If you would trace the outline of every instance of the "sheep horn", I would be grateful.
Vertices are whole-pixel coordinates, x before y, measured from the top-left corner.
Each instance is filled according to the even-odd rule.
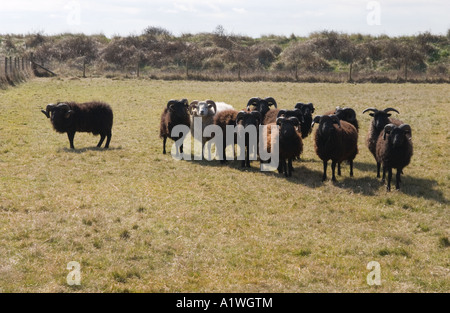
[[[298,118],[294,116],[288,118],[289,121],[293,121],[295,126],[296,126],[298,127],[300,123],[299,122]]]
[[[412,135],[412,130],[409,124],[403,124],[398,127],[403,130],[406,133]]]
[[[379,112],[377,111],[380,111],[375,108],[368,108],[364,110],[363,113],[363,114],[369,111],[371,111],[375,113]]]
[[[386,134],[389,134],[395,126],[394,124],[387,124],[386,126],[385,124],[384,130],[384,134],[383,139],[386,140]]]
[[[277,115],[277,118],[281,116],[282,115],[286,114],[286,110],[280,110]]]
[[[208,108],[212,107],[214,108],[214,112],[216,115],[217,111],[217,107],[216,103],[212,100],[206,100],[207,105],[208,103]]]
[[[400,114],[396,109],[392,108],[387,108],[383,110],[386,114],[387,113],[391,111],[393,111],[397,113],[398,114]]]
[[[268,97],[263,100],[266,100],[268,102],[269,106],[273,106],[272,105],[276,108],[277,108],[277,104],[274,98],[272,97]]]
[[[282,121],[286,120],[285,119],[285,117],[278,117],[276,120],[276,125],[281,126]]]
[[[259,102],[261,99],[257,97],[254,97],[250,99],[247,105],[247,109],[250,106],[256,106]]]
[[[172,105],[176,103],[177,101],[173,99],[171,99],[167,104],[167,108],[168,108]]]
[[[322,117],[321,115],[316,115],[318,116],[315,116],[311,125],[311,129],[312,129],[315,123],[320,123],[320,121]]]
[[[244,112],[246,111],[241,111],[237,114],[236,121],[236,126],[240,120],[244,118],[246,113]]]
[[[188,108],[189,113],[192,115],[192,110],[195,106],[196,108],[199,102],[198,100],[193,100],[195,101],[192,101]]]
[[[47,104],[46,110],[41,110],[41,112],[45,115],[46,115],[47,118],[50,118],[50,114],[49,113],[53,111],[55,109],[56,105],[57,104],[49,104],[48,106]]]

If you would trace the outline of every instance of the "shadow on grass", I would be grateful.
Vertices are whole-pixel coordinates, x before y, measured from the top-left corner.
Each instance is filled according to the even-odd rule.
[[[449,204],[449,200],[445,198],[444,193],[440,190],[437,189],[438,185],[437,181],[432,179],[408,176],[404,176],[402,175],[400,187],[400,192],[411,196],[423,198],[436,201],[445,204]],[[395,183],[394,188],[395,190]]]
[[[94,146],[96,147],[89,147],[83,148],[77,149],[79,148],[72,149],[65,147],[66,148],[61,148],[60,147],[59,152],[63,151],[66,152],[79,154],[84,153],[88,151],[97,151],[101,152],[105,151],[111,151],[122,150],[122,148],[121,146],[117,147],[110,147],[106,149],[99,147],[101,148]]]

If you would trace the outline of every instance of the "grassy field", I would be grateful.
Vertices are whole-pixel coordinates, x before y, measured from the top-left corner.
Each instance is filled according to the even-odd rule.
[[[18,87],[0,91],[0,292],[450,292],[450,286],[450,182],[449,141],[450,85],[389,84],[362,84],[228,83],[212,82],[88,79],[35,79]],[[314,152],[311,136],[304,141],[305,150],[301,160],[294,162],[295,174],[288,179],[274,172],[260,172],[256,161],[250,170],[241,170],[237,161],[223,166],[217,161],[177,161],[162,153],[162,140],[158,138],[160,113],[170,98],[212,99],[229,103],[239,110],[253,96],[273,96],[282,108],[291,108],[298,101],[313,101],[319,114],[338,105],[355,107],[360,122],[359,153],[355,160],[355,177],[350,179],[347,164],[337,182],[321,182],[322,164]],[[392,105],[400,111],[399,117],[412,126],[415,152],[411,164],[405,169],[401,191],[388,193],[375,174],[375,163],[364,143],[371,117],[360,113],[370,105],[381,109]],[[104,100],[112,105],[115,116],[110,150],[95,149],[98,138],[82,132],[75,136],[75,151],[70,151],[67,136],[55,133],[40,109],[57,100]],[[81,286],[68,286],[66,279],[68,273],[67,264],[73,260],[81,264]],[[381,286],[369,286],[365,280],[370,271],[366,267],[370,261],[379,261],[381,268]]]

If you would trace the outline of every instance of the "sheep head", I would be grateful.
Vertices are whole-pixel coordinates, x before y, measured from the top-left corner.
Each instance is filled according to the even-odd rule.
[[[277,126],[279,127],[281,136],[286,137],[291,137],[295,136],[297,131],[298,131],[300,124],[298,118],[294,116],[290,116],[292,117],[278,117],[276,121]]]
[[[367,112],[373,112],[368,114],[373,117],[373,126],[374,126],[376,130],[381,131],[385,125],[386,125],[390,122],[388,118],[392,115],[388,112],[394,111],[393,112],[399,113],[396,109],[392,108],[387,108],[383,110],[378,110],[375,108],[368,108],[363,111],[363,114]]]
[[[297,109],[301,110],[302,114],[305,116],[312,116],[315,110],[314,105],[311,103],[307,103],[307,104],[299,102],[295,105],[295,109]]]
[[[48,104],[46,108],[46,110],[41,110],[42,113],[48,118],[50,118],[50,113],[53,112],[57,105],[58,104]]]
[[[246,111],[241,111],[237,114],[236,121],[236,125],[241,125],[245,128],[249,125],[253,125],[257,127],[257,130],[261,122],[261,113],[257,111],[250,111],[252,112]]]
[[[175,116],[182,117],[188,114],[189,105],[187,99],[175,100],[173,99],[167,102],[167,108],[171,114],[174,114]]]
[[[272,97],[268,97],[263,99],[258,97],[254,97],[249,100],[249,101],[247,105],[248,110],[250,106],[254,106],[256,111],[259,111],[263,117],[270,109],[272,105],[273,106],[277,109],[277,104],[274,98]]]
[[[318,128],[318,132],[325,135],[330,135],[336,128],[335,124],[340,129],[341,125],[339,118],[335,115],[321,115],[319,116],[315,116],[312,123],[311,128],[316,124],[318,123],[319,124]]]
[[[409,124],[403,124],[399,126],[397,126],[393,124],[387,124],[384,128],[384,133],[383,138],[384,140],[388,139],[392,144],[395,147],[399,147],[403,145],[405,141],[409,141],[412,140],[412,130]],[[389,138],[387,138],[387,135],[389,135]]]

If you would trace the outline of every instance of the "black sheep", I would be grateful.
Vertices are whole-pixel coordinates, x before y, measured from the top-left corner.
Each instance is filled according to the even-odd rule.
[[[375,108],[369,108],[365,110],[364,109],[363,114],[367,112],[373,112],[368,115],[373,117],[372,123],[368,133],[366,143],[369,150],[372,154],[376,161],[376,147],[379,136],[382,131],[387,124],[391,124],[400,125],[404,123],[397,119],[390,117],[391,115],[389,112],[393,111],[399,114],[397,110],[393,108],[387,108],[383,110],[379,110]],[[380,172],[381,164],[377,161],[377,177],[380,178]]]
[[[226,150],[227,126],[234,126],[233,128],[234,136],[233,147],[237,140],[236,126],[240,125],[245,128],[251,125],[254,125],[256,129],[256,151],[258,148],[258,140],[259,126],[261,123],[261,115],[259,111],[238,111],[231,109],[222,111],[216,114],[214,118],[214,124],[219,126],[222,130],[223,136],[223,141],[222,152],[223,158],[220,163],[225,163],[226,161],[225,148]],[[248,133],[245,133],[245,158],[242,162],[242,167],[250,167],[250,139],[251,139]]]
[[[412,134],[411,127],[407,124],[402,124],[399,126],[393,124],[389,124],[385,126],[378,139],[376,149],[376,156],[377,162],[381,163],[383,168],[383,175],[382,180],[385,181],[385,175],[387,170],[388,174],[387,191],[391,190],[392,171],[393,167],[397,169],[396,180],[396,190],[400,189],[401,176],[403,168],[409,164],[413,153]]]
[[[51,121],[54,129],[60,133],[67,133],[69,140],[71,149],[74,149],[73,141],[76,132],[88,132],[101,137],[97,147],[101,147],[104,140],[107,137],[105,148],[108,148],[111,140],[113,120],[113,112],[109,104],[102,102],[92,102],[84,103],[66,102],[47,105],[46,110],[41,110]]]
[[[312,126],[316,123],[320,123],[315,134],[315,149],[316,153],[323,162],[323,174],[322,181],[327,180],[327,164],[328,160],[332,159],[332,180],[336,182],[335,171],[336,165],[344,161],[348,161],[350,165],[350,176],[353,177],[353,161],[358,152],[357,143],[358,137],[358,133],[355,127],[351,124],[344,121],[340,121],[336,115],[325,115],[321,116],[317,116],[314,118]]]
[[[184,125],[190,128],[190,116],[188,110],[189,104],[187,99],[177,100],[172,100],[168,101],[168,102],[166,107],[161,115],[160,130],[160,136],[163,140],[163,154],[166,154],[166,145],[167,137],[175,141],[179,140],[181,138],[178,133],[176,136],[172,136],[172,130],[175,126],[180,125]],[[180,153],[183,153],[183,143],[180,146]],[[178,153],[178,147],[177,149],[177,155]]]
[[[286,177],[292,176],[293,167],[292,164],[293,159],[298,158],[303,151],[303,143],[300,131],[299,132],[300,125],[299,120],[295,117],[278,117],[276,123],[268,124],[267,127],[267,134],[265,139],[266,151],[270,152],[272,145],[272,125],[278,125],[276,136],[279,144],[279,163],[278,170],[279,174],[284,173]]]
[[[300,102],[295,105],[295,109],[300,109],[302,113],[303,117],[303,121],[302,123],[300,119],[301,125],[301,130],[302,138],[306,138],[311,132],[312,131],[312,127],[311,127],[313,119],[312,118],[312,114],[314,113],[315,109],[313,104],[311,103],[306,104]]]

